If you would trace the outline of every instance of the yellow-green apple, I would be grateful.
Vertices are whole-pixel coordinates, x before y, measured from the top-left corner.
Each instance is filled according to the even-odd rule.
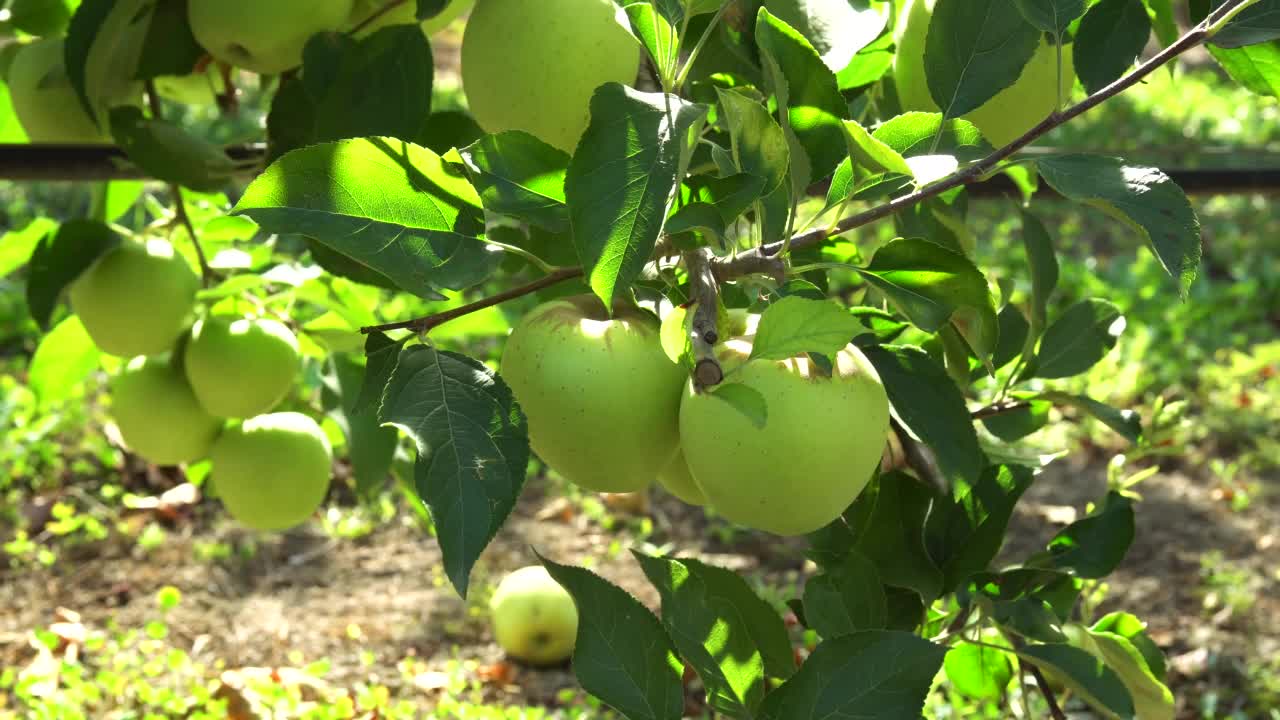
[[[76,143],[93,144],[110,143],[110,138],[105,129],[97,126],[86,111],[67,76],[63,53],[64,43],[63,38],[49,37],[26,44],[14,55],[8,71],[7,78],[12,106],[30,141],[34,143],[72,144]]]
[[[339,30],[346,22],[353,8],[353,0],[189,0],[189,22],[196,40],[215,58],[229,64],[262,74],[274,74],[299,66],[306,43],[316,33]]]
[[[612,318],[596,296],[581,295],[549,301],[533,309],[515,326],[505,345],[500,370],[528,418],[530,443],[535,452],[566,479],[586,489],[605,492],[631,492],[647,488],[675,456],[678,441],[677,416],[685,372],[668,358],[660,344],[658,319],[646,311],[626,304],[616,304]]]
[[[324,500],[330,483],[332,454],[329,441],[318,424],[308,416],[293,412],[281,412],[257,416],[226,428],[211,450],[213,484],[218,496],[232,517],[245,526],[259,530],[283,530],[302,523],[316,511]]]
[[[625,16],[614,0],[479,0],[467,22],[461,50],[461,77],[469,106],[478,124],[491,134],[512,129],[525,131],[552,145],[572,153],[588,123],[590,98],[597,88],[608,81],[629,84],[636,80],[641,48],[627,28]]]
[[[167,241],[153,239],[142,243],[127,241],[104,254],[72,284],[69,295],[72,309],[79,317],[96,345],[106,353],[124,357],[155,354],[170,350],[186,328],[187,317],[193,307],[199,286],[198,278],[187,263]]]
[[[399,24],[411,24],[416,22],[416,2],[409,0],[383,14],[363,28],[357,35],[363,36],[387,26]],[[424,33],[429,36],[443,29],[474,5],[475,0],[452,0],[440,13],[420,23]],[[350,24],[354,25],[363,21],[370,17],[380,8],[393,0],[356,0],[351,16]]]
[[[501,581],[490,601],[491,619],[496,641],[510,657],[535,665],[548,665],[562,662],[571,656],[575,644],[578,618],[576,606],[568,592],[556,582],[542,566],[528,566],[512,572]]]
[[[298,342],[294,334],[283,324],[275,320],[214,316],[196,321],[184,355],[186,373],[197,397],[205,408],[215,415],[234,418],[244,418],[267,412],[281,400],[292,385],[301,368]]]
[[[688,504],[698,506],[704,505],[706,501],[705,495],[697,485],[689,470],[682,450],[677,452],[677,454],[659,476],[658,481],[661,486],[671,494]]]
[[[200,405],[182,373],[165,356],[139,357],[129,361],[110,384],[111,412],[122,438],[132,451],[154,464],[169,465],[200,460],[208,454],[224,422],[210,414]]]
[[[865,487],[880,460],[889,426],[889,402],[876,370],[855,346],[849,345],[835,355],[832,376],[826,377],[804,355],[781,361],[748,359],[752,347],[748,338],[735,338],[715,349],[728,383],[739,383],[761,394],[767,409],[765,426],[757,427],[748,416],[712,392],[696,392],[690,381],[680,406],[680,445],[692,476],[706,497],[707,505],[738,524],[782,535],[797,535],[817,530],[838,517]]]

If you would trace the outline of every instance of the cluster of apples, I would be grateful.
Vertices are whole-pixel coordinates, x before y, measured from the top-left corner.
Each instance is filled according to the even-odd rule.
[[[314,419],[296,412],[270,412],[288,392],[301,368],[297,338],[277,320],[210,314],[189,325],[200,281],[187,263],[166,240],[153,239],[146,242],[125,241],[96,260],[70,287],[70,304],[95,344],[105,353],[129,359],[111,382],[112,413],[124,442],[140,456],[156,464],[181,464],[210,458],[218,495],[232,516],[248,527],[264,530],[284,529],[302,522],[318,508],[326,495],[331,475],[331,449],[328,439]]]
[[[528,418],[531,447],[553,469],[582,488],[604,492],[640,492],[656,480],[687,503],[709,506],[733,522],[780,535],[798,535],[816,530],[837,518],[866,486],[881,458],[889,425],[889,401],[876,371],[852,343],[836,354],[829,377],[803,355],[780,361],[749,359],[755,332],[748,321],[736,329],[743,333],[716,346],[716,355],[730,383],[740,383],[759,393],[767,405],[766,423],[761,427],[726,401],[696,387],[684,369],[668,357],[660,345],[658,318],[641,308],[621,303],[610,315],[595,296],[583,295],[549,301],[530,311],[514,328],[503,351],[501,372]]]

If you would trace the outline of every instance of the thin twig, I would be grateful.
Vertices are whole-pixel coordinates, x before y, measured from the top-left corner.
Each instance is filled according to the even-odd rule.
[[[418,333],[425,333],[447,322],[563,282],[581,276],[584,271],[579,267],[566,267],[557,270],[541,278],[526,284],[468,304],[439,313],[409,320],[380,325],[361,327],[360,332],[365,334],[402,329],[408,329]]]
[[[1020,660],[1020,664],[1029,669],[1048,705],[1051,716],[1056,720],[1067,720],[1067,717],[1058,704],[1054,693],[1048,683],[1041,670],[1034,664]]]
[[[391,0],[378,9],[367,18],[361,21],[352,28],[348,33],[354,36],[373,23],[394,9],[405,4],[408,0]]]
[[[683,254],[690,281],[690,296],[695,304],[690,333],[695,363],[694,378],[698,387],[707,388],[717,385],[724,379],[724,372],[715,355],[714,347],[719,340],[718,318],[719,312],[718,286],[710,265],[711,255],[707,249],[698,249]]]
[[[176,219],[180,222],[188,234],[196,253],[201,272],[202,287],[208,287],[213,279],[213,273],[199,240],[193,224],[186,209],[181,187],[172,183],[168,185],[173,198],[173,202]],[[149,108],[154,120],[163,120],[161,101],[153,79],[147,79],[145,83],[145,92]]]
[[[995,416],[1030,407],[1030,403],[1009,401],[990,405],[971,412],[972,419],[981,419]]]

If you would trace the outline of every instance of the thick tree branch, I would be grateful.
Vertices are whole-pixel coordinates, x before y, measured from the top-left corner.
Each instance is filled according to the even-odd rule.
[[[719,304],[717,280],[711,271],[709,250],[700,249],[687,252],[683,255],[690,279],[691,299],[695,303],[690,332],[695,361],[694,379],[698,387],[704,388],[716,386],[723,380],[724,372],[715,356],[714,347],[719,340],[718,315]]]

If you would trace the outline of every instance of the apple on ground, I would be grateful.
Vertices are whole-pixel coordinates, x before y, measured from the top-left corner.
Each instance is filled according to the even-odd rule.
[[[283,324],[275,320],[215,316],[202,319],[194,325],[184,356],[187,377],[202,405],[215,415],[231,418],[244,418],[264,413],[276,405],[289,390],[301,368],[298,342],[294,334]]]
[[[160,465],[170,465],[200,460],[208,454],[224,422],[211,415],[200,405],[182,373],[164,356],[145,357],[140,356],[132,359],[110,383],[111,412],[122,437],[132,451],[152,463]]]
[[[126,241],[103,255],[72,284],[70,291],[70,307],[78,315],[95,344],[106,353],[123,357],[156,354],[170,350],[185,330],[188,316],[194,306],[199,280],[188,264],[166,240],[152,239],[142,243]]]
[[[211,449],[212,477],[217,495],[232,517],[247,527],[263,531],[287,529],[302,523],[318,509],[326,496],[330,482],[332,455],[330,443],[319,425],[308,416],[293,412],[281,412],[254,417],[226,428]]]
[[[658,318],[639,308],[619,303],[611,319],[600,300],[588,294],[548,301],[529,312],[513,329],[504,349],[500,371],[527,416],[531,448],[558,473],[583,488],[603,492],[633,492],[647,488],[675,456],[678,440],[677,420],[681,390],[686,374],[661,350]]]
[[[478,124],[490,133],[519,129],[572,154],[588,122],[590,98],[598,87],[607,82],[633,84],[639,68],[640,46],[627,28],[625,16],[613,0],[479,0],[467,22],[461,49],[461,77],[470,108]]]
[[[576,639],[578,616],[575,604],[569,593],[558,584],[542,566],[528,566],[512,572],[501,581],[490,601],[490,612],[496,641],[510,657],[535,665],[550,665],[565,661],[572,654]]]
[[[352,12],[353,0],[188,0],[189,22],[195,38],[214,58],[259,74],[275,74],[299,66],[306,43],[316,33],[341,29]]]
[[[889,402],[876,370],[855,346],[849,345],[835,355],[832,377],[826,377],[803,355],[782,361],[748,360],[752,344],[745,338],[735,338],[717,347],[716,354],[731,383],[740,383],[756,391],[766,400],[767,420],[761,429],[734,406],[710,392],[696,392],[690,381],[680,406],[680,445],[693,478],[706,497],[707,505],[735,523],[785,536],[798,535],[818,530],[839,516],[866,486],[880,460],[889,427]]]

